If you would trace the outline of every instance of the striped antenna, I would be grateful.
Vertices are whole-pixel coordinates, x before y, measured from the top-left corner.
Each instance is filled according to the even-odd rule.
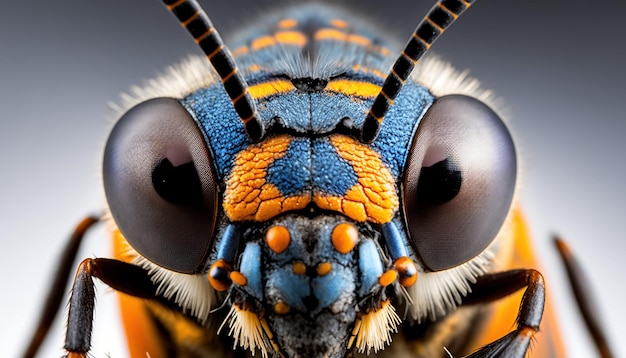
[[[432,44],[471,4],[475,0],[440,0],[430,11],[418,26],[386,78],[380,92],[375,99],[364,121],[361,133],[361,141],[367,143],[374,141],[378,134],[385,115],[418,61],[428,50]]]
[[[205,12],[195,0],[163,0],[168,9],[174,14],[191,35],[203,51],[220,77],[224,87],[239,117],[244,124],[246,133],[251,140],[258,141],[263,137],[265,130],[262,122],[256,111],[255,103],[249,93],[248,86],[239,72],[235,61],[230,51],[226,46]]]

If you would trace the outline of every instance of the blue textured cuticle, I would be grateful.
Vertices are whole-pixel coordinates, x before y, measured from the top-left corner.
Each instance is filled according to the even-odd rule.
[[[327,139],[317,139],[313,144],[313,181],[317,189],[321,192],[332,195],[344,196],[348,190],[356,184],[358,179],[350,163],[338,156],[335,149]]]
[[[290,143],[285,156],[275,161],[268,166],[266,179],[268,183],[272,184],[285,196],[297,195],[303,193],[306,189],[310,189],[311,181],[311,171],[310,142],[307,138],[296,138]]]

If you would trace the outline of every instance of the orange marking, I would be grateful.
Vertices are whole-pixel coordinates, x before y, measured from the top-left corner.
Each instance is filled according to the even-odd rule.
[[[246,46],[242,46],[232,51],[232,55],[235,57],[240,55],[248,53],[250,51],[248,47]]]
[[[188,0],[179,0],[174,3],[166,6],[169,8],[167,9],[171,10],[177,7],[183,3],[187,1]]]
[[[183,22],[182,23],[183,26],[185,27],[190,23],[199,17],[200,14],[197,10],[190,18]]]
[[[215,28],[211,27],[207,29],[207,31],[197,38],[195,40],[196,43],[198,44],[207,37],[215,30],[213,29]]]
[[[250,46],[253,51],[259,50],[263,48],[275,45],[276,43],[275,39],[272,36],[266,35],[253,40]]]
[[[344,20],[338,19],[331,19],[330,22],[331,25],[336,27],[339,28],[345,29],[348,25]]]
[[[294,262],[292,269],[295,274],[300,275],[304,275],[306,272],[306,267],[304,263],[300,261],[295,263]]]
[[[432,20],[428,17],[426,17],[425,20],[430,23],[433,27],[437,28],[440,32],[444,32],[445,31],[444,28],[443,28],[437,24]]]
[[[253,64],[255,65],[250,65],[246,70],[250,72],[253,72],[260,71],[262,68],[263,67],[257,64]]]
[[[333,28],[325,28],[317,31],[314,36],[314,40],[332,40],[348,42],[356,44],[363,46],[367,46],[371,45],[371,40],[368,38],[360,35],[354,34],[347,34],[343,32]]]
[[[371,44],[371,40],[368,38],[360,35],[352,34],[351,34],[346,37],[346,41],[349,42],[358,44],[362,46],[368,46]]]
[[[295,31],[280,31],[275,34],[275,38],[278,43],[290,45],[296,45],[302,47],[308,42],[307,37],[303,33]]]
[[[68,353],[66,357],[69,358],[85,358],[87,357],[87,353],[85,352],[69,352],[68,350],[67,354]]]
[[[215,278],[217,270],[222,269],[227,271],[231,271],[231,267],[224,259],[220,259],[212,264],[208,274],[208,278],[209,282],[214,289],[218,291],[223,291],[227,290],[230,286],[230,282],[225,282]]]
[[[394,268],[398,271],[400,284],[405,287],[409,287],[413,285],[416,281],[418,277],[418,273],[416,265],[413,260],[408,257],[404,256],[397,259],[394,263]]]
[[[283,29],[287,29],[291,28],[296,27],[298,23],[296,19],[288,18],[287,18],[279,21],[278,24],[277,24],[279,28]]]
[[[324,262],[320,264],[317,267],[316,271],[319,276],[324,276],[331,272],[332,270],[332,264],[329,262]]]
[[[445,6],[445,5],[440,2],[438,2],[437,5],[439,7],[448,13],[452,15],[455,20],[458,18],[458,15],[456,14]]]
[[[340,156],[351,164],[358,178],[358,183],[344,195],[344,207],[350,209],[349,213],[360,209],[346,204],[351,203],[357,203],[363,206],[367,219],[377,223],[384,223],[391,220],[399,205],[395,184],[395,179],[390,171],[382,161],[379,154],[367,146],[350,137],[339,135],[330,136],[331,142]],[[345,212],[345,214],[357,221],[362,221],[355,218]]]
[[[386,287],[393,283],[398,277],[398,273],[394,270],[388,270],[379,277],[378,281],[381,286]]]
[[[224,84],[229,78],[230,78],[238,72],[238,70],[237,68],[233,68],[233,69],[231,72],[221,79]],[[237,98],[233,99],[233,102],[235,102],[243,95],[245,95],[245,91],[241,93]]]
[[[341,223],[334,228],[331,235],[331,240],[335,249],[342,254],[346,254],[350,252],[356,245],[358,241],[359,235],[358,230],[352,224],[348,223]]]
[[[420,37],[417,33],[413,33],[413,35],[412,36],[419,41],[423,43],[426,47],[428,50],[431,46],[431,44],[429,43],[424,39]]]
[[[237,271],[234,271],[230,272],[230,279],[235,283],[240,286],[245,286],[247,283],[247,278],[241,273]]]
[[[274,305],[274,310],[276,314],[283,315],[288,314],[290,311],[290,306],[282,301],[280,301]]]
[[[284,252],[287,248],[290,242],[290,234],[287,228],[283,226],[272,226],[266,233],[266,241],[270,249],[274,252],[278,254]]]
[[[255,99],[260,99],[268,97],[272,95],[281,94],[294,90],[295,88],[292,82],[287,80],[273,80],[273,81],[257,84],[249,87],[248,89],[251,95]]]
[[[356,96],[366,98],[373,98],[381,91],[381,87],[377,85],[368,82],[342,79],[333,80],[328,83],[325,89],[331,91],[343,94],[350,96]]]
[[[213,51],[209,54],[207,56],[209,60],[213,58],[215,55],[223,50],[223,45],[220,45]]]
[[[324,28],[326,29],[321,29],[316,32],[314,36],[315,41],[316,40],[330,40],[345,41],[347,34],[341,31],[335,29],[329,28]]]

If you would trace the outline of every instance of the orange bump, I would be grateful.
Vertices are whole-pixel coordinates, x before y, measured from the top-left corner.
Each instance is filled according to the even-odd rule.
[[[325,262],[320,264],[317,266],[317,274],[320,276],[324,276],[331,272],[332,270],[332,264],[329,262]]]
[[[283,226],[272,226],[266,233],[266,241],[271,250],[278,254],[284,252],[287,248],[290,242],[290,234],[287,228]]]
[[[304,263],[299,261],[299,262],[294,263],[292,269],[295,274],[300,275],[304,275],[306,272],[306,267]]]
[[[267,35],[258,38],[252,41],[251,46],[250,46],[252,50],[257,50],[274,45],[275,45],[276,41],[275,40],[272,36],[267,36]]]
[[[384,287],[388,286],[394,282],[398,277],[398,275],[397,271],[393,270],[389,270],[382,274],[379,278],[379,284]]]
[[[358,241],[359,235],[358,231],[352,224],[348,223],[341,223],[334,228],[331,235],[331,240],[335,249],[342,254],[346,254],[350,252],[356,245]]]
[[[338,19],[332,19],[331,21],[330,19],[330,24],[335,27],[344,29],[345,28],[348,26],[346,22],[344,20]]]
[[[229,277],[228,273],[232,270],[231,266],[223,259],[220,259],[211,265],[208,276],[209,282],[214,289],[218,291],[223,291],[227,290],[230,286],[232,282]]]
[[[399,275],[399,281],[402,286],[406,287],[410,287],[416,282],[418,275],[417,267],[413,260],[408,257],[404,256],[399,258],[394,262],[394,266],[397,271]]]
[[[278,22],[278,27],[284,29],[288,29],[297,26],[297,22],[298,23],[296,19],[288,18],[284,19],[283,19]]]
[[[282,301],[280,301],[274,305],[274,310],[276,314],[283,315],[288,314],[290,311],[290,306]]]
[[[245,286],[247,283],[247,279],[243,274],[238,271],[232,271],[230,274],[230,278],[232,281],[233,282],[240,286]]]
[[[302,47],[307,44],[307,37],[303,33],[296,31],[280,31],[275,34],[275,38],[277,42],[283,44],[296,45]]]

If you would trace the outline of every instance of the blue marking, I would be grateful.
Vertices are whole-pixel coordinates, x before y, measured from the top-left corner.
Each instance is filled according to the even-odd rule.
[[[389,111],[385,117],[379,134],[372,146],[381,156],[383,160],[391,170],[393,175],[397,178],[403,173],[406,161],[411,144],[411,141],[424,114],[434,101],[434,96],[425,88],[415,83],[407,81],[395,100]]]
[[[212,160],[216,170],[217,182],[222,183],[226,175],[231,171],[236,154],[251,144],[246,134],[242,123],[235,111],[233,105],[222,87],[222,83],[217,84],[197,91],[184,98],[181,102],[195,118],[212,152]]]
[[[370,102],[355,98],[351,98],[343,94],[333,93],[334,94],[318,93],[311,93],[311,127],[313,131],[320,133],[328,132],[332,130],[345,118],[349,118],[356,123],[363,120],[370,106]]]
[[[287,149],[287,154],[283,157],[273,162],[267,169],[266,179],[268,183],[275,185],[282,195],[287,196],[296,195],[301,193],[306,189],[310,190],[311,176],[310,140],[306,138],[294,138]]]
[[[315,188],[324,193],[340,196],[344,196],[348,190],[356,184],[358,179],[351,165],[337,154],[335,149],[327,138],[318,139],[313,142],[313,180]]]
[[[237,225],[232,224],[228,225],[221,238],[217,246],[217,259],[223,259],[228,262],[232,264],[235,258],[239,245],[240,238],[241,236]]]
[[[370,239],[366,239],[361,242],[358,249],[359,251],[359,267],[361,274],[361,286],[359,290],[359,296],[363,297],[372,291],[372,289],[378,282],[378,278],[383,274],[383,266],[375,243]]]
[[[263,300],[263,295],[261,271],[261,249],[258,243],[251,242],[246,244],[244,251],[241,256],[240,261],[240,266],[239,271],[247,278],[247,283],[244,288],[249,294],[261,301]]]
[[[407,256],[407,252],[405,242],[398,229],[394,221],[383,224],[381,228],[382,235],[389,250],[391,256],[394,260],[398,258],[403,256]]]
[[[275,290],[274,295],[278,294],[286,304],[302,312],[306,312],[307,310],[303,300],[306,297],[310,295],[310,287],[309,278],[306,276],[300,276],[293,273],[291,265],[288,265],[272,272],[268,275],[266,286],[270,290]]]
[[[339,265],[333,265],[332,270],[327,275],[315,278],[312,283],[314,296],[318,299],[318,308],[326,308],[336,301],[344,292],[353,292],[355,289],[355,278],[352,272],[348,269]]]

